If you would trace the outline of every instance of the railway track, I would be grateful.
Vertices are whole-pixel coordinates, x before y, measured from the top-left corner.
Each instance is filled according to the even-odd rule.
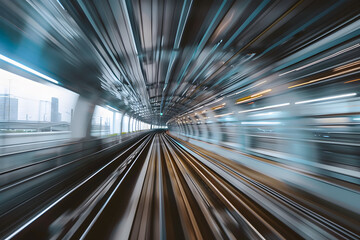
[[[6,237],[6,239],[27,239],[32,236],[41,239],[360,239],[356,230],[333,221],[292,199],[273,188],[244,174],[220,159],[184,142],[173,138],[167,134],[158,132],[149,134],[138,140],[80,182]]]
[[[211,174],[219,175],[239,191],[242,192],[249,198],[263,208],[260,214],[268,211],[273,216],[270,218],[276,218],[284,223],[302,238],[309,239],[360,239],[358,230],[354,228],[344,226],[329,219],[284,195],[272,188],[237,171],[235,167],[231,167],[219,159],[204,153],[195,147],[188,144],[183,141],[179,142],[172,138],[168,137],[169,141],[173,141],[175,145],[183,149],[185,153],[195,156],[195,159],[214,172]],[[283,236],[288,240],[290,236]]]
[[[149,135],[145,135],[139,139],[135,139],[125,143],[121,143],[81,157],[53,166],[45,162],[40,164],[47,166],[40,166],[46,170],[40,171],[29,170],[37,173],[30,175],[26,175],[22,178],[17,178],[16,181],[7,181],[8,184],[2,184],[0,188],[0,239],[10,239],[14,237],[19,238],[21,233],[25,233],[31,228],[30,236],[35,236],[39,239],[46,239],[52,234],[49,226],[53,219],[47,219],[45,225],[38,224],[41,218],[47,218],[49,211],[54,209],[61,203],[68,199],[73,199],[72,194],[77,193],[84,195],[80,187],[88,182],[92,182],[87,186],[91,185],[96,186],[98,181],[110,174],[113,168],[119,164],[129,155],[133,152],[134,148],[138,147]],[[59,214],[63,211],[60,207]]]

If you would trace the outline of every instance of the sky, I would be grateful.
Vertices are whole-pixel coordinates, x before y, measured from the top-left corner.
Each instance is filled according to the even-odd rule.
[[[59,112],[61,113],[62,121],[70,122],[71,118],[71,109],[74,109],[78,96],[78,94],[61,87],[55,85],[51,86],[42,84],[25,78],[2,69],[0,69],[0,94],[9,94],[13,97],[19,99],[18,112],[18,120],[25,120],[27,113],[28,119],[34,121],[45,120],[49,121],[51,108],[50,102],[52,97],[55,97],[59,99]]]

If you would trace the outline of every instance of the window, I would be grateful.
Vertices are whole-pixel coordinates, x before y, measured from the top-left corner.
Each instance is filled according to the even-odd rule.
[[[69,131],[75,105],[78,98],[78,94],[58,86],[42,84],[25,78],[16,74],[0,69],[0,133],[15,133],[38,132],[50,132]]]
[[[122,134],[124,133],[128,133],[129,131],[129,116],[125,115],[123,119],[122,128]]]

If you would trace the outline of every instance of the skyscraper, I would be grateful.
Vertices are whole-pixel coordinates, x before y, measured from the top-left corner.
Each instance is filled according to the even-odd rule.
[[[3,94],[5,95],[0,95],[0,120],[3,121],[18,120],[18,100],[17,98],[13,98],[8,94]]]

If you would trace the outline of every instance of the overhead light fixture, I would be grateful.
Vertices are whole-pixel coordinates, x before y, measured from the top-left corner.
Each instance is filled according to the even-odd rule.
[[[65,9],[59,0],[57,0],[58,4],[60,5],[63,10],[65,10]]]
[[[239,104],[244,103],[249,101],[253,101],[253,100],[261,97],[264,95],[257,95],[253,97],[249,96],[243,98],[237,99],[237,102],[236,100],[235,104]]]
[[[289,89],[301,86],[306,85],[313,83],[318,82],[322,80],[328,79],[334,77],[340,76],[344,74],[359,70],[360,70],[360,67],[355,67],[357,68],[354,68],[337,73],[323,77],[316,79],[312,80],[302,83],[294,85],[288,87]]]
[[[222,117],[231,115],[234,113],[232,112],[230,113],[229,113],[218,115],[213,116],[217,118],[219,117]]]
[[[252,122],[241,122],[241,124],[246,125],[278,125],[282,123],[280,122],[272,122],[258,121],[254,121]]]
[[[256,111],[268,109],[280,107],[286,106],[291,104],[289,103],[282,103],[284,104],[280,104],[268,106],[254,109],[247,110],[241,111],[239,111],[239,113],[243,113]]]
[[[355,93],[349,93],[351,94],[346,94],[333,96],[321,98],[309,100],[297,102],[294,103],[297,104],[302,104],[315,102],[329,100],[337,99],[342,98],[354,96],[358,95]]]
[[[268,112],[266,113],[261,113],[251,115],[253,116],[267,116],[272,115],[276,113],[279,113],[277,112]]]
[[[5,56],[0,54],[0,59],[4,61],[22,69],[35,75],[53,83],[58,84],[60,83],[58,81],[51,78],[41,73],[26,66]]]
[[[344,82],[345,84],[355,82],[360,81],[360,77],[359,79],[355,79]]]
[[[264,83],[268,82],[266,81],[267,80],[263,81],[252,86],[243,90],[237,92],[228,96],[228,97],[239,94],[255,87],[263,84]]]
[[[360,65],[360,60],[356,61],[340,66],[335,68],[334,69],[333,71],[337,71],[348,68],[354,66],[358,65],[359,63]]]
[[[301,70],[308,67],[324,61],[330,59],[339,55],[345,53],[358,47],[360,47],[360,45],[359,43],[352,46],[337,52],[321,59],[315,61],[300,67],[289,71],[278,75],[281,76],[282,76],[289,73],[296,71]]]
[[[106,105],[108,109],[109,108],[110,109],[118,112],[118,110],[108,105]]]
[[[223,103],[223,104],[216,106],[210,109],[214,110],[217,110],[222,108],[225,107],[226,103]]]
[[[215,100],[209,103],[208,103],[205,105],[203,106],[208,106],[212,104],[220,101],[224,99],[224,97],[222,97],[220,98]]]
[[[272,89],[269,89],[262,91],[252,95],[249,97],[255,97],[269,92],[273,90]]]

